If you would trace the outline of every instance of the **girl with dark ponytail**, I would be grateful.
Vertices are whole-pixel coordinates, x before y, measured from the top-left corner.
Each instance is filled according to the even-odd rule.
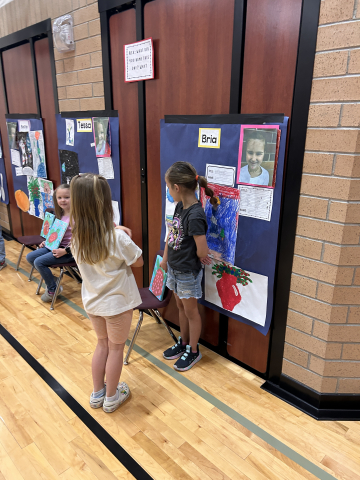
[[[168,273],[167,280],[167,287],[174,292],[177,305],[179,309],[180,335],[178,343],[163,352],[164,358],[168,360],[178,359],[174,365],[175,370],[184,371],[188,370],[201,359],[198,342],[202,326],[197,301],[202,295],[201,282],[203,274],[202,264],[210,264],[208,244],[206,240],[207,224],[206,217],[201,204],[198,200],[195,193],[198,185],[204,188],[206,195],[210,197],[211,204],[216,205],[217,201],[213,195],[213,191],[208,187],[206,178],[198,175],[195,169],[189,162],[176,162],[166,171],[165,180],[170,194],[177,203],[172,222],[166,242],[163,259],[160,265]]]

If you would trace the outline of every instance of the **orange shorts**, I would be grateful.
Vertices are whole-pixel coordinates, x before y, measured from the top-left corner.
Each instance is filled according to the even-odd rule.
[[[88,314],[88,316],[91,321],[95,331],[98,339],[104,339],[108,338],[112,343],[117,344],[121,344],[125,343],[128,337],[131,325],[133,311],[132,309],[117,315],[109,316],[104,317]]]

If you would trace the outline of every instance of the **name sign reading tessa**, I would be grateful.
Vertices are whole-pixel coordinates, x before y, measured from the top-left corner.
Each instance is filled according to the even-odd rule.
[[[209,148],[220,148],[220,143],[221,129],[203,128],[199,128],[199,132],[198,147]]]
[[[77,132],[92,132],[92,119],[90,118],[88,119],[77,119]]]

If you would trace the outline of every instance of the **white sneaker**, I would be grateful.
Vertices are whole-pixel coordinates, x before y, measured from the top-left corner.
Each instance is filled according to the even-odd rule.
[[[110,402],[105,399],[103,403],[103,408],[104,412],[108,413],[112,413],[113,412],[123,403],[129,398],[130,394],[130,390],[128,386],[125,382],[122,382],[118,384],[117,388],[118,398],[115,400]]]
[[[41,296],[41,300],[44,302],[52,302],[52,301],[54,297],[55,291],[53,294],[49,294],[47,287],[45,293]],[[62,292],[64,287],[60,286],[58,294],[58,297]]]
[[[106,387],[105,390],[104,395],[100,396],[102,397],[97,397],[97,398],[93,396],[93,392],[91,393],[90,400],[90,407],[95,409],[98,408],[102,407],[105,399],[106,393]]]

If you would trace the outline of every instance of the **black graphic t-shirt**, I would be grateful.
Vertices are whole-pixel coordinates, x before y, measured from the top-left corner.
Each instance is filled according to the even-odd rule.
[[[205,214],[200,201],[184,210],[182,202],[178,202],[175,208],[172,224],[170,227],[168,239],[168,263],[172,268],[181,272],[191,272],[198,273],[201,268],[201,263],[197,253],[196,243],[193,237],[195,235],[206,235],[207,229],[207,222]]]

